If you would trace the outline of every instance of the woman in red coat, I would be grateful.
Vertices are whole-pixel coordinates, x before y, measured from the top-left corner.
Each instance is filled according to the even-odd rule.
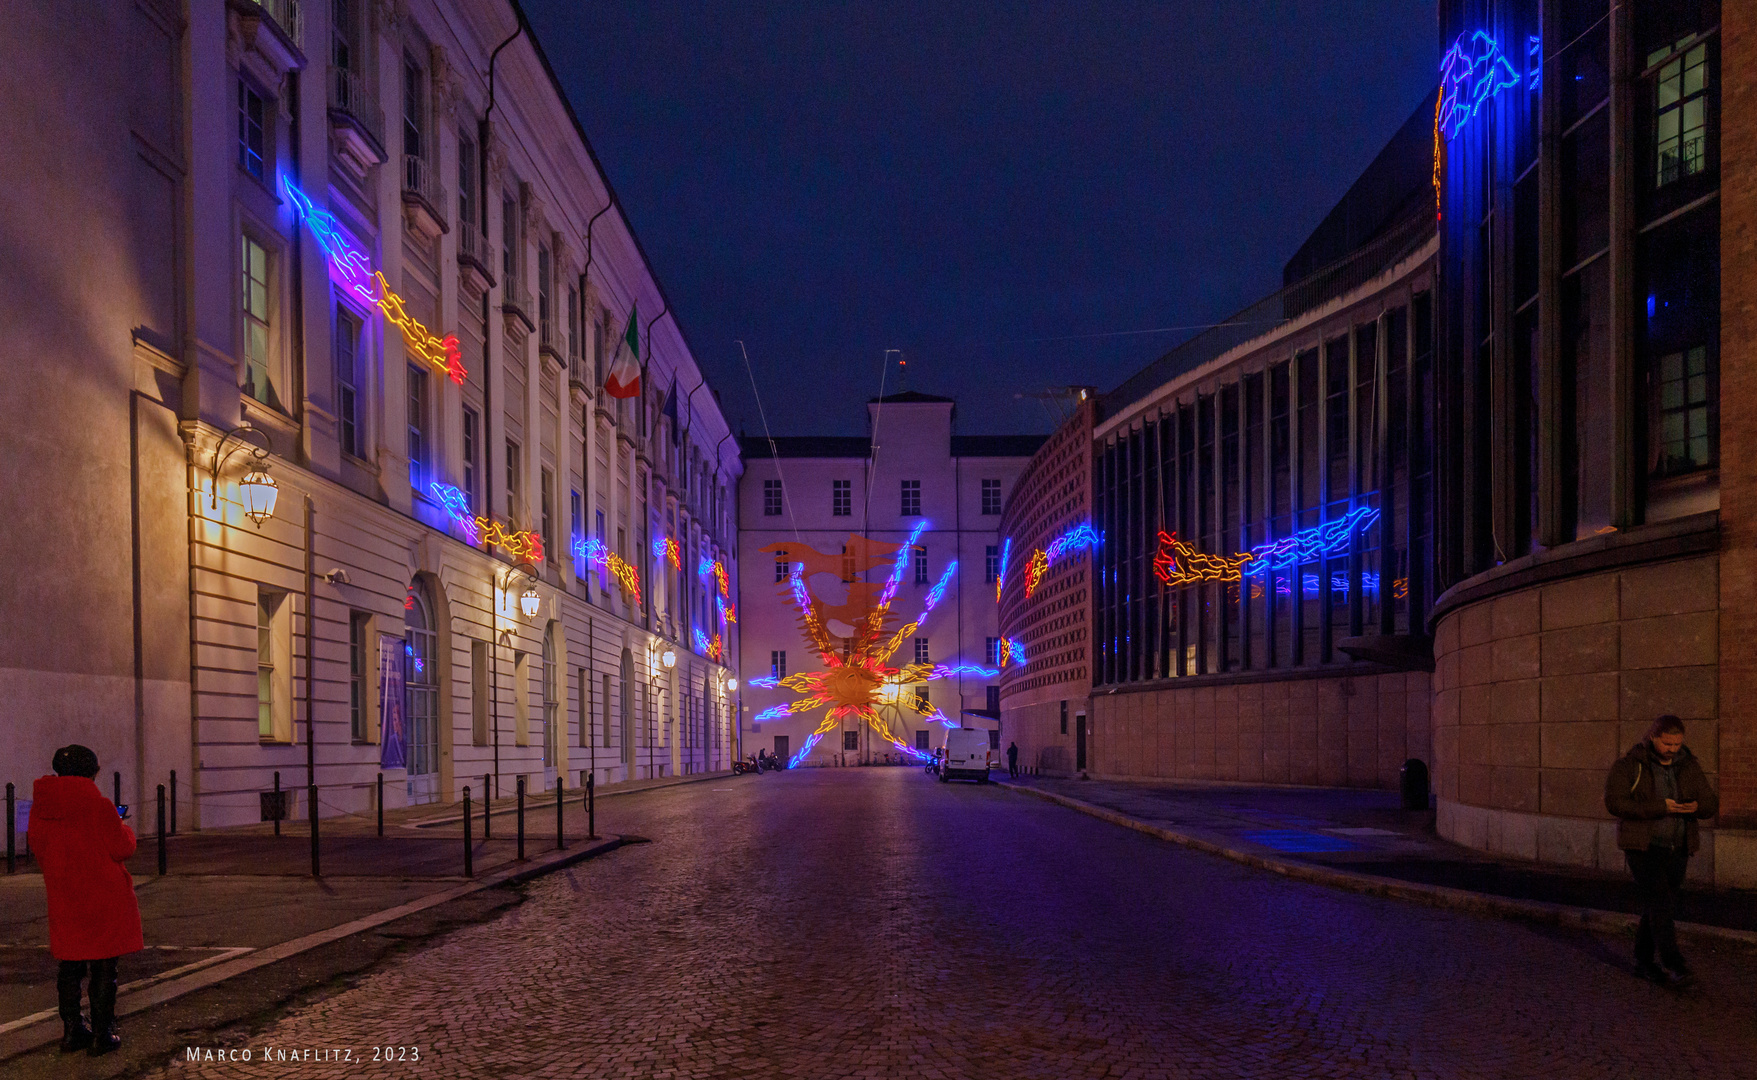
[[[41,868],[46,889],[51,952],[59,961],[59,1011],[64,1023],[63,1052],[89,1047],[92,1056],[109,1053],[121,1045],[114,1031],[118,957],[144,948],[140,914],[126,860],[136,849],[135,835],[92,781],[100,769],[94,751],[74,744],[57,750],[52,763],[56,774],[35,780],[27,838]],[[81,982],[90,974],[91,1029],[87,1028],[81,1015]]]

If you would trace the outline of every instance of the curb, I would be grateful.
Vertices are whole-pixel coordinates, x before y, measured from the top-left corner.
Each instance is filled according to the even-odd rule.
[[[1068,796],[998,780],[1004,788],[1056,803],[1096,818],[1182,846],[1286,877],[1360,893],[1490,916],[1609,933],[1632,933],[1639,925],[1639,915],[1532,900],[1522,900],[1444,886],[1395,880],[1316,864],[1265,856],[1143,822],[1114,810]],[[1757,932],[1680,921],[1675,924],[1678,933],[1689,937],[1757,945]]]
[[[653,784],[638,788],[616,788],[606,791],[597,791],[595,797],[600,798],[637,794],[707,781],[727,779],[736,775],[728,769],[716,772],[671,778],[666,782]],[[454,815],[401,822],[398,827],[410,830],[417,830],[459,823],[462,819],[461,812]],[[545,791],[541,801],[532,801],[527,795],[527,813],[536,807],[553,808],[555,800]],[[490,817],[516,814],[516,806],[509,806],[499,811],[490,811]],[[566,793],[568,799],[582,799],[584,788],[569,788]],[[481,817],[473,811],[473,817]]]
[[[285,942],[250,951],[245,955],[196,962],[198,969],[177,977],[160,976],[141,980],[133,990],[119,994],[116,1011],[118,1020],[215,984],[279,962],[315,948],[486,889],[508,884],[521,884],[623,846],[622,836],[608,836],[576,848],[552,853],[525,866],[501,870],[459,886],[434,892],[403,904]],[[0,1063],[59,1040],[61,1034],[59,1018],[52,1009],[21,1020],[31,1021],[0,1035]]]

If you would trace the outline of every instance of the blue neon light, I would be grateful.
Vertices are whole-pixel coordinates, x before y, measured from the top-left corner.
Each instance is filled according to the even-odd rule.
[[[1101,547],[1103,536],[1088,522],[1076,526],[1053,541],[1045,551],[1049,564],[1053,565],[1062,558],[1076,550]]]
[[[1355,530],[1368,528],[1380,515],[1375,507],[1361,506],[1350,511],[1341,518],[1297,532],[1290,536],[1251,548],[1251,557],[1242,564],[1241,573],[1248,576],[1291,567],[1326,557],[1333,557],[1346,553]]]
[[[778,719],[789,715],[791,711],[790,704],[781,704],[762,711],[754,717],[754,722],[762,722],[767,720]]]
[[[958,563],[954,560],[946,569],[939,581],[926,597],[924,615],[932,610],[943,598],[956,570]]]
[[[995,669],[986,668],[974,665],[936,665],[933,670],[932,677],[936,679],[951,678],[965,675],[988,678],[996,676],[999,672]]]
[[[773,689],[778,685],[779,681],[775,676],[762,676],[747,680],[747,686],[752,687],[766,689]]]
[[[1484,104],[1503,90],[1518,86],[1522,81],[1494,39],[1481,30],[1459,37],[1443,57],[1440,67],[1442,88],[1436,127],[1450,141],[1472,119]]]
[[[1540,88],[1542,67],[1541,40],[1539,35],[1530,35],[1527,42],[1527,87],[1534,90]]]

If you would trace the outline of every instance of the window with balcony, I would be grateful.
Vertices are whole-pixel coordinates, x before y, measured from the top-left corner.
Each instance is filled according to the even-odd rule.
[[[241,77],[237,85],[238,113],[238,163],[240,168],[259,181],[265,179],[265,164],[267,151],[266,112],[263,97]]]
[[[901,502],[900,515],[905,516],[921,516],[921,486],[919,480],[902,480],[901,485]]]
[[[986,515],[999,515],[1002,510],[1002,494],[1001,481],[997,479],[982,479],[981,484],[981,514]]]
[[[364,456],[358,395],[360,383],[360,350],[363,321],[345,306],[337,305],[335,320],[335,346],[336,392],[334,404],[336,413],[340,446],[343,453],[357,457]]]
[[[518,240],[519,218],[519,205],[512,197],[503,198],[502,209],[502,254],[503,288],[507,297],[515,297],[517,290],[519,245]]]
[[[1655,183],[1659,188],[1707,169],[1708,133],[1709,46],[1705,41],[1690,46],[1693,36],[1678,44],[1657,50],[1647,57],[1648,67],[1660,64],[1654,83],[1654,110]]]
[[[538,316],[541,345],[553,352],[555,343],[553,308],[551,290],[552,258],[548,244],[540,244],[538,248],[537,291]]]
[[[407,158],[424,160],[427,155],[426,122],[425,118],[426,96],[426,73],[414,59],[405,56],[403,67],[403,151]]]
[[[478,233],[478,222],[479,210],[477,198],[477,178],[476,146],[474,142],[460,133],[458,140],[458,221],[464,233],[472,236]]]

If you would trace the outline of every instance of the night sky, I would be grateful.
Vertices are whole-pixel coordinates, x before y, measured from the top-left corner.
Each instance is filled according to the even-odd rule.
[[[1008,4],[887,2],[582,4],[577,0],[522,1],[735,429],[763,430],[736,342],[744,340],[774,434],[861,434],[890,348],[906,355],[908,388],[957,398],[960,434],[1048,432],[1045,403],[1015,396],[1078,383],[1109,389],[1190,334],[1279,286],[1282,265],[1435,83],[1439,53],[1433,0]],[[885,389],[900,389],[894,357]]]

